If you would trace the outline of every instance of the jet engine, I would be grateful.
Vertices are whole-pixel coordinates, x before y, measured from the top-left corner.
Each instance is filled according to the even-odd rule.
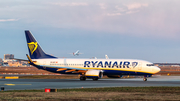
[[[98,79],[103,77],[103,72],[100,70],[89,70],[85,73],[85,77],[88,78],[92,78],[94,80],[98,80]]]

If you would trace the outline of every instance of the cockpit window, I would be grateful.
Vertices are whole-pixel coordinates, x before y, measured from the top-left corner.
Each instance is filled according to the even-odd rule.
[[[147,64],[147,66],[154,66],[154,64]]]

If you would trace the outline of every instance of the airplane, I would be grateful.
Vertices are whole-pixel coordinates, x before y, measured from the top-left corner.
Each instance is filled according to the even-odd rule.
[[[80,56],[78,55],[82,54],[84,53],[79,53],[79,50],[78,50],[75,52],[69,54],[73,54],[75,56]]]
[[[28,59],[28,63],[38,68],[38,69],[42,69],[48,71],[56,73],[65,74],[75,74],[80,75],[80,80],[84,81],[85,80],[88,78],[89,78],[95,81],[101,78],[105,75],[110,78],[120,78],[124,75],[144,76],[143,80],[146,81],[147,81],[147,77],[151,77],[154,74],[158,73],[161,69],[153,64],[153,63],[143,60],[133,59],[90,59],[68,58],[59,58],[48,54],[43,51],[39,44],[29,30],[25,30],[25,35],[26,37],[29,54],[30,55],[26,54],[26,55]]]

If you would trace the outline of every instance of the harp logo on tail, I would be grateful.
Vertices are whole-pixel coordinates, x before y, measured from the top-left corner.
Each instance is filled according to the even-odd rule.
[[[35,52],[38,46],[37,42],[32,42],[27,44],[29,45],[28,46],[32,56],[33,52],[34,54],[34,50]]]

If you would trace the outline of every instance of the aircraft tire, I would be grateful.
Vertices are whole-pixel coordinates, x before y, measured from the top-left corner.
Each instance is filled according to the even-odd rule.
[[[144,78],[143,81],[147,81],[147,78]]]
[[[97,78],[93,78],[93,81],[97,81],[99,79]]]
[[[80,78],[81,81],[85,81],[86,79],[86,77],[82,76]]]

